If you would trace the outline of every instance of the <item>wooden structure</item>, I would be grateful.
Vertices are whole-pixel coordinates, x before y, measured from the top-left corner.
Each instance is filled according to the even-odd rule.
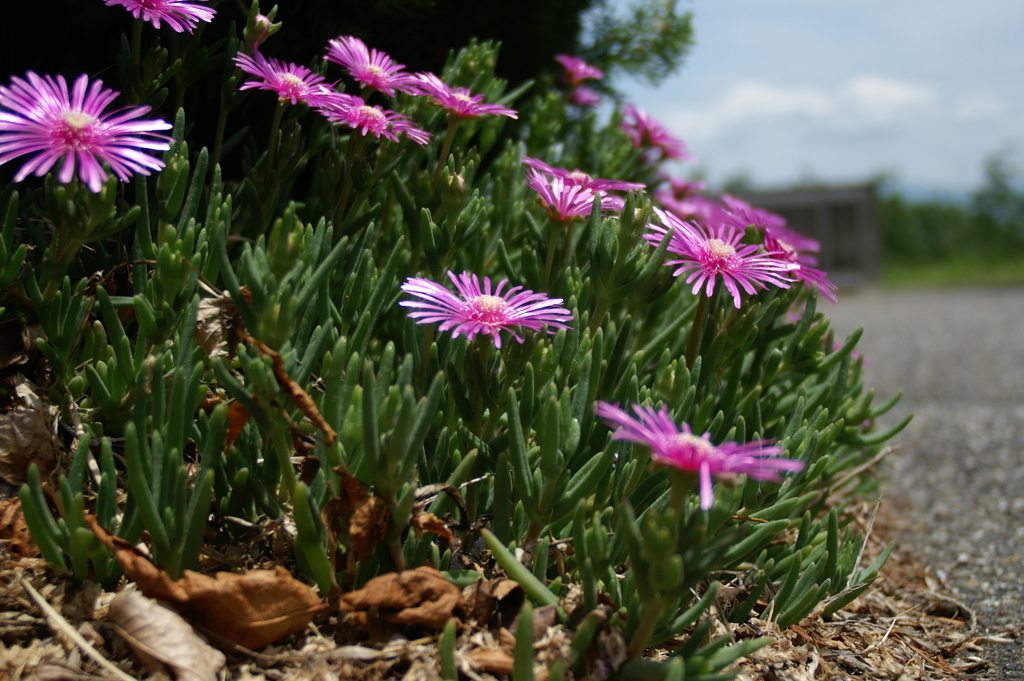
[[[763,208],[784,217],[791,228],[820,242],[821,248],[818,267],[828,272],[829,279],[838,285],[853,285],[877,280],[881,273],[881,257],[882,247],[879,212],[875,184],[851,186],[798,189],[778,191],[744,192],[739,197],[756,207]]]

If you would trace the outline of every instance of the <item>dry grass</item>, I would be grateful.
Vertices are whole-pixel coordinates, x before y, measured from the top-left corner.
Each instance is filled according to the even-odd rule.
[[[870,591],[827,622],[815,614],[783,632],[772,622],[754,618],[731,628],[737,638],[772,635],[776,642],[741,661],[738,679],[745,681],[804,681],[856,677],[878,679],[961,679],[986,667],[984,644],[1008,642],[979,634],[972,610],[947,594],[927,567],[897,550]],[[21,558],[0,564],[0,677],[14,681],[25,679],[76,679],[111,678],[111,672],[100,669],[78,645],[68,642],[65,625],[59,625],[39,610],[19,581],[28,580],[92,648],[135,677],[146,671],[106,621],[106,610],[112,595],[91,584],[76,590],[65,580],[55,577],[42,560]],[[227,678],[236,680],[363,679],[367,681],[402,678],[412,680],[437,678],[439,663],[435,635],[399,637],[383,644],[358,641],[359,635],[334,615],[309,627],[305,633],[257,653],[239,650],[228,651]],[[455,658],[463,678],[478,680],[509,678],[514,640],[506,628],[495,631],[466,629],[459,637]],[[601,633],[579,678],[604,679],[624,658],[624,643],[614,630]],[[548,664],[557,659],[569,660],[570,632],[552,623],[536,642],[538,679],[546,679]],[[893,518],[879,517],[863,559],[868,562],[884,545],[897,526]],[[857,518],[866,528],[871,506],[861,504]],[[716,634],[725,632],[725,625],[718,621]],[[655,656],[668,654],[670,650],[650,651]]]

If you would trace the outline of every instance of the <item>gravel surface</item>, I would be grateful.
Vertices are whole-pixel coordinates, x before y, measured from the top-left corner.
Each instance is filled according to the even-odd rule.
[[[915,413],[914,421],[893,442],[900,447],[888,463],[886,494],[893,507],[907,510],[909,528],[897,541],[903,550],[917,556],[952,593],[976,611],[982,629],[1016,639],[1012,644],[990,644],[982,655],[994,663],[971,679],[1024,679],[1024,289],[898,291],[866,289],[844,292],[837,307],[825,304],[824,312],[842,337],[862,325],[866,329],[857,349],[867,353],[866,386],[876,388],[877,404],[903,389],[904,399],[881,423],[890,425],[907,413]]]

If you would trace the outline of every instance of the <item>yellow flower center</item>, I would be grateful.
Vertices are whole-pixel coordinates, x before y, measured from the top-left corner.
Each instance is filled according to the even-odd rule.
[[[498,324],[508,322],[506,312],[508,305],[505,300],[499,297],[490,295],[480,295],[466,302],[467,311],[470,317],[475,321],[492,324]]]
[[[727,270],[735,266],[738,258],[735,248],[720,239],[714,238],[706,240],[704,249],[705,259],[705,266],[718,270]]]
[[[93,134],[93,126],[99,123],[98,119],[82,111],[65,111],[60,114],[62,123],[56,126],[53,134],[59,139],[61,144],[73,148],[77,148],[89,144]]]
[[[707,440],[694,434],[684,433],[679,433],[672,438],[672,443],[681,450],[686,449],[691,449],[695,450],[701,455],[711,455],[715,452],[715,448],[713,444]]]
[[[732,257],[737,253],[733,247],[719,239],[710,239],[707,243],[710,254],[714,257],[722,259]]]
[[[81,130],[97,122],[97,119],[90,115],[80,111],[67,111],[62,114],[64,120],[70,129]]]

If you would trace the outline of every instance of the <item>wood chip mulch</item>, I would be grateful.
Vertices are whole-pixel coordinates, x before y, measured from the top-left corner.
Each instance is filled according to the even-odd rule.
[[[1014,643],[1010,639],[981,632],[972,609],[949,595],[930,569],[896,550],[871,589],[827,622],[816,613],[784,631],[766,619],[750,619],[741,625],[716,623],[714,635],[724,633],[727,625],[737,639],[769,635],[776,641],[739,662],[739,678],[743,681],[804,681],[853,678],[890,679],[895,681],[965,679],[989,666],[985,653],[988,646]],[[112,669],[101,669],[88,655],[97,651],[129,676],[140,679],[146,670],[105,619],[112,595],[91,584],[76,590],[67,580],[54,576],[41,559],[11,557],[0,544],[0,677],[9,681],[113,678]],[[394,639],[386,643],[353,642],[352,629],[334,615],[309,627],[304,633],[258,652],[228,651],[228,664],[220,678],[249,681],[336,680],[431,679],[438,678],[437,636]],[[459,636],[455,659],[463,678],[475,681],[510,678],[513,640],[505,627],[497,631],[467,630]],[[600,634],[580,678],[607,679],[624,657],[625,643],[612,630]],[[571,633],[554,624],[538,636],[535,645],[538,661],[536,678],[545,681],[549,662],[569,656]],[[885,546],[894,522],[882,513],[869,538],[862,565]],[[20,580],[27,580],[61,615],[63,626],[39,610]],[[76,630],[93,650],[84,652],[68,639],[67,628]],[[856,518],[867,529],[872,506],[864,504],[864,515]],[[652,650],[652,658],[671,653],[667,650]],[[146,678],[168,678],[163,671]]]

